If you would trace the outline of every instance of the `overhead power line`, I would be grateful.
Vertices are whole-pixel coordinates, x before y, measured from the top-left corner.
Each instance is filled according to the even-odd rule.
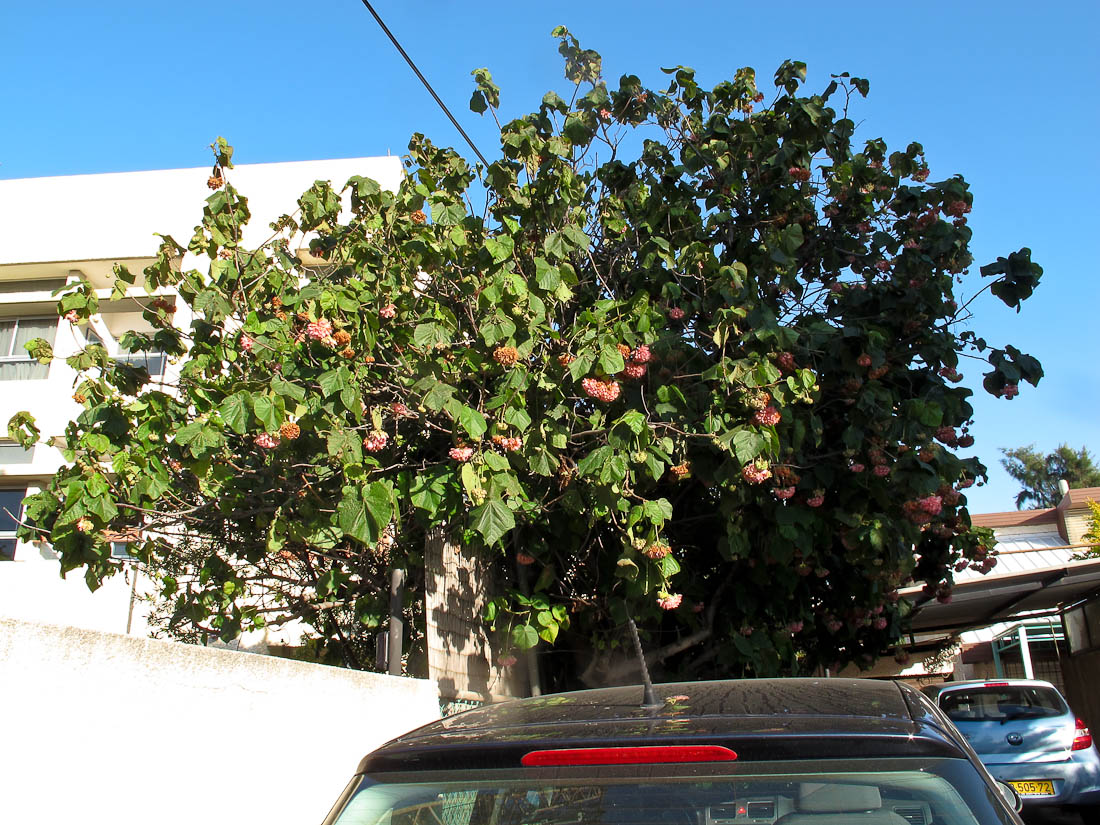
[[[363,4],[371,14],[416,75],[482,163],[486,168],[489,163],[447,107],[389,29],[368,0],[361,0]]]

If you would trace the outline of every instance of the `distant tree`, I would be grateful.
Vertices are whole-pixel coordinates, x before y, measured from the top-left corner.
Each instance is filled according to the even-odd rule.
[[[1065,479],[1071,487],[1087,487],[1100,486],[1100,471],[1086,447],[1076,450],[1064,443],[1051,453],[1044,455],[1037,451],[1033,445],[1011,449],[1002,448],[1003,458],[1001,462],[1008,473],[1022,485],[1023,489],[1016,497],[1017,509],[1025,509],[1029,504],[1034,508],[1056,507],[1062,497],[1057,487],[1060,479]]]
[[[1091,545],[1083,553],[1075,557],[1076,559],[1095,558],[1100,557],[1100,504],[1092,500],[1086,502],[1090,512],[1089,519],[1089,528],[1083,536],[1084,541]]]

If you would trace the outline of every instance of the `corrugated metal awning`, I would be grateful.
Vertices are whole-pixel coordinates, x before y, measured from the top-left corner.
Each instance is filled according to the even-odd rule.
[[[922,593],[920,585],[903,589],[900,594],[915,604],[909,619],[911,630],[915,632],[961,631],[978,628],[1038,611],[1055,610],[1082,600],[1100,591],[1100,558],[1060,561],[1052,565],[1022,569],[1007,569],[1006,560],[1012,555],[1000,557],[997,571],[957,581],[949,603],[944,604]],[[1080,553],[1080,549],[1066,548],[1068,554]],[[1039,551],[1041,556],[1060,551]],[[1003,543],[998,543],[998,550],[1003,549]]]

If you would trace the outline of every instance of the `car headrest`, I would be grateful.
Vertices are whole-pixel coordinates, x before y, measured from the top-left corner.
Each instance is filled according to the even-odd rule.
[[[875,786],[828,783],[802,783],[799,788],[798,810],[802,812],[815,813],[843,813],[876,810],[881,808],[881,797],[879,789]]]

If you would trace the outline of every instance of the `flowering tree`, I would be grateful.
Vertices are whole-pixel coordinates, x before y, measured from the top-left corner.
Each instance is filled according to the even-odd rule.
[[[354,646],[386,617],[386,568],[397,565],[419,582],[425,537],[440,530],[494,565],[500,586],[485,615],[517,649],[559,643],[607,650],[633,616],[665,670],[688,676],[794,671],[879,653],[897,643],[907,614],[896,587],[914,578],[947,600],[953,568],[990,567],[989,535],[971,529],[963,490],[986,472],[979,460],[956,453],[971,446],[969,391],[959,386],[961,358],[985,364],[985,389],[1008,400],[1042,375],[1039,363],[1010,346],[993,348],[956,325],[969,316],[954,291],[970,273],[970,191],[962,177],[932,178],[919,143],[891,153],[879,138],[856,145],[847,108],[868,91],[867,81],[840,74],[820,93],[804,94],[805,65],[787,61],[777,71],[770,103],[750,68],[709,90],[699,87],[690,68],[671,68],[664,92],[625,75],[615,88],[602,80],[600,57],[558,28],[570,94],[547,93],[536,112],[501,126],[500,158],[483,169],[416,134],[410,143],[409,173],[396,195],[363,178],[312,186],[262,249],[239,246],[248,202],[231,184],[231,148],[219,139],[211,195],[189,249],[210,258],[206,272],[178,270],[183,247],[168,237],[143,281],[150,288],[172,283],[199,318],[185,330],[155,301],[144,311],[156,334],[130,336],[130,350],[155,347],[185,359],[176,388],[153,387],[140,369],[113,363],[94,345],[69,360],[84,373],[77,391],[86,409],[65,435],[70,463],[27,506],[27,533],[46,533],[68,569],[84,568],[91,584],[116,571],[103,531],[140,527],[147,538],[137,552],[171,602],[174,628],[230,636],[265,623],[301,617],[357,666],[368,666]],[[1026,248],[981,269],[994,294],[1017,309],[1042,274]],[[61,297],[60,311],[78,324],[95,311],[94,292],[80,284]],[[499,90],[482,68],[470,108],[498,115]],[[36,437],[32,419],[21,413],[10,427],[24,442]],[[484,213],[470,204],[484,190]]]

